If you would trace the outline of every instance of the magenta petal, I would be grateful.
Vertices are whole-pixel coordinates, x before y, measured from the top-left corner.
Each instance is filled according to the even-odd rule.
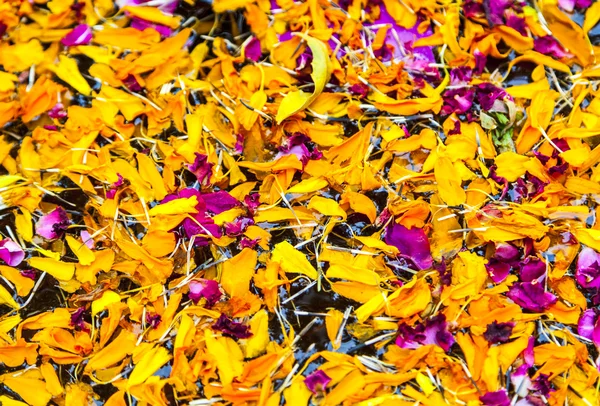
[[[202,198],[206,204],[206,210],[214,214],[219,214],[223,212],[231,209],[240,205],[241,203],[227,192],[225,191],[219,191],[211,193],[203,194]]]
[[[484,395],[480,397],[480,400],[484,406],[510,406],[511,402],[509,398],[505,389],[500,390],[495,392],[489,392]]]
[[[551,293],[544,290],[543,283],[538,283],[525,282],[521,283],[516,283],[511,286],[506,296],[525,309],[535,312],[542,312],[557,301],[557,297]]]
[[[89,249],[93,249],[95,248],[94,241],[91,235],[87,230],[84,230],[80,233],[82,241]]]
[[[253,37],[248,44],[245,49],[245,54],[246,58],[256,62],[259,60],[262,55],[261,46],[260,41],[255,37]]]
[[[85,45],[91,41],[92,37],[92,30],[87,24],[81,24],[77,26],[63,38],[62,37],[61,43],[66,46],[70,46]]]
[[[500,343],[504,343],[508,342],[512,333],[515,323],[511,322],[503,322],[499,323],[495,321],[488,325],[486,330],[484,333],[484,338],[489,342],[493,344]]]
[[[253,335],[248,326],[242,323],[234,321],[226,316],[225,314],[221,314],[218,320],[213,324],[212,328],[217,331],[221,331],[224,335],[239,339],[248,338]]]
[[[170,37],[173,31],[170,27],[154,23],[141,19],[137,17],[133,17],[131,23],[131,27],[136,29],[142,31],[148,28],[151,28],[158,32],[162,37]]]
[[[188,170],[196,175],[199,183],[203,185],[207,185],[210,184],[210,178],[212,174],[212,170],[213,164],[208,162],[208,158],[205,154],[195,153],[195,159],[193,163],[188,166]]]
[[[511,266],[507,263],[501,262],[494,258],[491,258],[485,266],[490,278],[491,278],[494,283],[500,283],[504,281],[510,272]]]
[[[572,56],[571,54],[566,51],[554,37],[548,35],[548,36],[536,38],[534,41],[534,50],[543,54],[550,56],[554,58],[559,59]]]
[[[546,265],[543,261],[536,257],[529,257],[520,263],[521,270],[520,271],[521,280],[524,282],[532,282],[535,280],[543,280],[542,276],[546,277],[545,276],[546,272]]]
[[[600,288],[600,254],[588,247],[583,248],[578,257],[576,272],[576,280],[584,288]]]
[[[332,379],[322,370],[318,370],[308,375],[305,379],[304,382],[307,387],[313,394],[317,394],[317,390],[325,390],[327,386]]]
[[[503,261],[509,262],[514,261],[519,258],[520,254],[518,248],[510,244],[501,242],[496,244],[495,249],[494,258]]]
[[[41,217],[36,224],[36,233],[41,236],[47,239],[54,239],[62,237],[69,225],[70,221],[65,210],[60,206],[51,212]]]
[[[422,270],[431,268],[433,261],[431,254],[430,245],[426,234],[423,229],[415,227],[408,229],[402,225],[392,222],[387,228],[384,240],[388,245],[392,245],[398,248],[401,254],[409,258]]]
[[[0,241],[0,257],[4,262],[10,266],[17,266],[24,260],[25,254],[23,250],[20,245],[19,245],[9,238]]]
[[[207,279],[202,279],[197,281],[195,280],[191,281],[189,285],[189,292],[188,296],[196,305],[201,298],[206,298],[206,307],[211,307],[215,304],[221,299],[222,295],[219,285],[216,281]]]

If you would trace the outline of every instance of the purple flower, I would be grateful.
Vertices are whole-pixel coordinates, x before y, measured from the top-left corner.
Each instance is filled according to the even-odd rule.
[[[516,283],[511,286],[509,292],[507,292],[507,297],[523,308],[530,311],[537,312],[542,312],[557,301],[557,297],[551,293],[545,291],[542,283],[523,282],[521,283]]]
[[[220,300],[222,296],[222,293],[219,287],[219,283],[214,280],[206,279],[201,279],[199,280],[192,280],[189,285],[189,291],[188,296],[196,305],[202,297],[206,299],[206,307],[210,308]]]
[[[592,341],[598,346],[600,346],[600,319],[598,316],[598,309],[588,309],[582,314],[578,323],[578,333],[579,335]]]
[[[262,55],[261,46],[260,42],[256,37],[252,37],[252,38],[245,48],[245,57],[255,62],[259,60]]]
[[[47,239],[54,239],[62,237],[69,226],[70,222],[66,212],[62,207],[58,206],[55,210],[41,217],[36,224],[36,233],[41,236]]]
[[[509,398],[505,389],[500,390],[495,392],[489,392],[484,395],[480,397],[480,401],[486,406],[510,406],[511,403]]]
[[[401,256],[408,258],[421,270],[432,268],[433,260],[429,242],[426,234],[423,229],[415,227],[409,229],[392,221],[387,228],[384,240],[388,245],[392,245],[398,248]]]
[[[472,88],[462,87],[464,88],[450,89],[445,92],[443,96],[444,104],[441,110],[441,114],[445,115],[449,115],[453,113],[463,114],[470,110],[474,99],[475,92]]]
[[[48,110],[48,115],[50,118],[57,119],[67,118],[67,113],[62,103],[57,103],[49,112]]]
[[[442,348],[444,351],[448,351],[454,343],[454,339],[452,335],[447,329],[447,323],[444,315],[440,314],[429,319],[423,323],[419,323],[413,327],[408,326],[407,324],[401,323],[398,329],[398,335],[395,343],[402,348],[407,348],[412,349],[420,347],[422,345],[436,345]]]
[[[88,331],[88,330],[85,324],[84,317],[85,307],[79,307],[75,312],[71,314],[69,325],[73,327],[78,330],[84,331]]]
[[[80,24],[67,34],[61,39],[61,43],[65,46],[69,46],[86,45],[91,41],[92,37],[92,30],[88,25],[84,24]]]
[[[252,333],[249,327],[240,322],[236,322],[229,318],[224,314],[222,313],[218,320],[214,323],[212,327],[214,330],[222,332],[225,335],[234,338],[242,339],[251,337]]]
[[[10,266],[17,266],[24,260],[25,254],[21,246],[16,243],[10,238],[5,239],[0,241],[0,259]]]
[[[576,270],[576,279],[579,284],[580,285],[585,288],[600,288],[600,254],[588,247],[584,247],[581,251],[578,258]]]
[[[240,154],[243,152],[244,144],[244,137],[242,134],[238,133],[237,135],[236,133],[236,143],[234,147],[234,150],[236,154]]]
[[[548,35],[543,37],[536,38],[534,41],[534,50],[543,54],[550,56],[554,58],[559,59],[572,56],[571,54],[567,52],[557,40],[553,36]]]
[[[31,269],[27,269],[29,270],[21,270],[20,273],[22,276],[30,279],[35,280],[37,275],[35,270]]]
[[[250,217],[239,217],[232,223],[227,223],[224,225],[225,235],[232,237],[236,237],[244,233],[248,226],[254,225],[254,220]]]
[[[196,152],[194,162],[188,166],[188,170],[196,175],[198,182],[202,185],[206,185],[210,184],[210,176],[211,178],[213,164],[208,162],[208,157],[205,155]]]
[[[499,323],[495,321],[488,325],[486,330],[484,333],[484,338],[489,342],[493,344],[501,343],[505,343],[509,341],[513,329],[516,323],[510,322],[503,322]]]
[[[232,196],[226,191],[219,191],[211,193],[203,194],[202,197],[206,205],[206,210],[214,214],[218,214],[236,207],[240,206],[240,202]]]
[[[482,109],[487,111],[491,109],[497,99],[500,99],[508,96],[505,90],[494,85],[490,83],[484,83],[476,85],[477,91],[477,99]]]
[[[322,370],[318,370],[308,375],[305,379],[304,382],[307,387],[313,394],[317,394],[317,390],[324,391],[329,383],[332,379]]]
[[[546,275],[546,265],[543,261],[536,257],[529,257],[520,263],[520,274],[522,282],[535,282],[533,281],[542,282]]]
[[[155,328],[161,323],[162,319],[162,318],[159,314],[155,313],[146,313],[146,323],[150,325],[151,328]]]

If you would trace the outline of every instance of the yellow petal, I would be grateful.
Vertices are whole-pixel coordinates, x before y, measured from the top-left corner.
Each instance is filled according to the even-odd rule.
[[[434,167],[434,173],[438,187],[439,195],[445,203],[451,206],[462,205],[466,200],[466,193],[462,187],[460,177],[450,158],[441,155],[436,161]]]
[[[321,41],[304,34],[294,33],[293,34],[301,37],[305,40],[313,55],[313,59],[311,63],[312,70],[311,76],[314,83],[314,91],[311,95],[300,90],[294,91],[287,94],[281,102],[277,113],[276,120],[278,124],[292,115],[308,107],[315,98],[322,92],[330,77],[331,73],[331,64],[328,53],[327,46]]]
[[[69,235],[67,235],[66,240],[70,248],[77,257],[81,265],[90,265],[95,260],[95,256],[93,252],[88,248],[86,244],[80,241]]]
[[[177,199],[155,206],[148,212],[150,216],[166,215],[187,214],[195,214],[199,212],[194,208],[198,203],[197,196],[192,196],[188,198],[183,198]]]
[[[127,388],[140,384],[144,382],[157,371],[167,362],[171,359],[169,352],[165,347],[156,347],[146,353],[136,365],[129,377],[127,384]]]
[[[268,327],[268,314],[265,310],[261,310],[254,315],[250,322],[250,328],[253,334],[247,341],[245,348],[246,358],[254,358],[265,352],[267,346],[270,341]]]
[[[80,73],[77,63],[75,60],[63,55],[59,55],[59,62],[57,66],[51,68],[59,78],[73,87],[79,92],[85,95],[90,95],[92,90],[87,82]]]
[[[341,217],[342,219],[346,219],[346,213],[339,205],[335,200],[318,196],[314,196],[310,201],[307,207],[310,209],[315,210],[324,215],[328,216],[332,216]]]
[[[70,263],[62,262],[52,258],[47,258],[36,257],[29,259],[28,263],[32,267],[48,273],[57,279],[61,281],[66,281],[70,280],[73,276],[75,271],[75,263]]]
[[[109,290],[104,292],[102,296],[98,299],[94,300],[92,303],[92,318],[97,314],[105,309],[111,304],[120,302],[121,298],[119,294],[115,292]]]
[[[278,262],[283,270],[288,273],[300,273],[312,279],[316,279],[318,275],[316,270],[307,259],[305,255],[296,249],[287,241],[282,242],[277,244],[273,250],[271,258],[273,261]]]

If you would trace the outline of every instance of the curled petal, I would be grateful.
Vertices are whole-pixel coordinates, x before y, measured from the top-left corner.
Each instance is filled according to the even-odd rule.
[[[200,301],[201,298],[206,298],[206,307],[211,307],[215,304],[221,299],[222,295],[219,285],[215,280],[205,279],[199,280],[194,280],[190,282],[189,287],[189,291],[188,295],[191,300],[196,304]]]
[[[66,46],[70,46],[85,45],[91,41],[92,37],[92,30],[88,25],[84,24],[80,24],[62,38],[61,43]]]
[[[409,229],[400,224],[393,222],[387,227],[385,239],[386,244],[396,246],[402,255],[411,259],[419,269],[430,269],[433,263],[429,241],[424,230],[416,227]]]
[[[20,245],[19,245],[9,238],[0,241],[0,257],[4,262],[10,266],[17,266],[24,260],[25,254],[23,250]]]
[[[51,212],[41,217],[36,224],[36,233],[41,236],[47,239],[55,239],[63,236],[70,223],[70,221],[65,210],[60,206]]]
[[[317,394],[317,390],[323,391],[327,386],[332,379],[322,370],[318,370],[308,375],[305,379],[304,382],[307,387],[313,394]]]

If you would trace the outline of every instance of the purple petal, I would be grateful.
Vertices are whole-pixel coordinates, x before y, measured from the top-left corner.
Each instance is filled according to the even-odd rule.
[[[536,280],[540,282],[544,279],[543,278],[540,280],[541,277],[546,275],[546,265],[543,261],[536,257],[529,257],[522,261],[521,260],[520,267],[521,267],[520,272],[521,280],[524,282],[532,282]]]
[[[483,5],[479,3],[474,0],[465,0],[462,6],[464,14],[466,18],[480,18],[485,15],[485,11]]]
[[[250,217],[239,217],[232,223],[226,223],[224,226],[225,234],[231,237],[236,237],[244,233],[248,226],[254,225],[254,220]]]
[[[534,362],[534,355],[535,337],[531,336],[528,340],[528,344],[526,348],[523,352],[523,356],[525,364],[530,367],[533,366]]]
[[[588,247],[584,247],[580,253],[578,258],[576,270],[576,280],[584,288],[600,288],[600,254]]]
[[[505,389],[500,390],[495,392],[489,392],[484,395],[480,397],[480,401],[486,406],[510,406],[510,400]]]
[[[159,314],[153,313],[146,313],[146,323],[150,325],[151,328],[156,328],[161,323],[162,319],[162,318]]]
[[[509,340],[513,330],[515,323],[511,322],[499,323],[495,321],[488,325],[486,330],[484,334],[484,338],[489,342],[493,344],[501,343],[505,343]]]
[[[87,331],[87,327],[85,325],[84,317],[85,307],[79,307],[72,315],[71,313],[70,322],[70,326],[74,327],[79,330],[83,331]]]
[[[57,119],[67,118],[67,113],[62,103],[57,103],[49,112],[48,110],[48,115],[50,118]]]
[[[257,246],[260,241],[259,237],[255,239],[250,239],[246,237],[243,237],[240,241],[239,245],[240,249],[248,248],[253,249]]]
[[[399,324],[398,333],[395,343],[402,348],[414,349],[424,345],[436,345],[440,347],[445,351],[448,351],[454,343],[454,338],[447,328],[447,323],[444,315],[439,315],[427,320],[423,323],[417,323],[413,328],[403,323]]]
[[[80,234],[82,241],[89,249],[93,249],[95,248],[95,244],[93,239],[90,233],[86,230],[82,230]]]
[[[492,26],[497,25],[503,24],[505,10],[511,7],[512,0],[484,0],[483,3],[486,14],[488,20]]]
[[[511,13],[506,20],[506,25],[514,29],[518,32],[523,36],[527,36],[527,29],[526,31],[527,26],[525,20],[522,18],[515,15]]]
[[[206,185],[210,184],[210,178],[212,174],[212,170],[213,164],[208,162],[208,158],[206,155],[195,152],[195,161],[190,165],[188,165],[188,170],[196,175],[198,182],[202,185]]]
[[[477,49],[476,49],[473,54],[475,58],[475,72],[479,75],[481,75],[485,69],[486,64],[487,62],[487,56]]]
[[[70,221],[65,210],[60,206],[51,212],[41,217],[36,224],[36,233],[41,236],[47,239],[54,239],[62,237],[70,224]]]
[[[255,37],[253,37],[248,44],[245,49],[245,57],[255,62],[259,60],[262,55],[261,46],[260,41]]]
[[[194,220],[189,218],[185,219],[182,224],[185,233],[188,238],[194,237],[194,246],[205,246],[209,244],[210,240],[210,236],[217,238],[221,238],[222,234],[219,226],[215,224],[213,220],[208,217],[204,217],[204,214],[199,213],[194,216]]]
[[[463,114],[470,110],[473,103],[475,93],[474,89],[463,87],[464,88],[450,89],[445,92],[443,96],[444,104],[441,111],[442,115],[449,115],[453,113]]]
[[[537,391],[546,398],[549,397],[550,393],[551,392],[555,390],[552,386],[552,385],[549,380],[549,375],[544,374],[540,374],[535,380],[533,384],[533,389]]]
[[[532,386],[531,380],[528,374],[529,365],[524,364],[520,366],[512,373],[510,378],[516,393],[523,397],[527,395],[529,391]]]
[[[523,308],[535,312],[542,312],[557,301],[557,297],[551,293],[544,290],[543,284],[539,283],[524,282],[522,283],[516,283],[510,287],[507,297],[508,297]]]
[[[10,266],[18,266],[23,260],[25,256],[25,252],[23,250],[20,245],[19,245],[9,238],[0,241],[0,259]]]
[[[313,394],[317,394],[317,390],[324,391],[329,383],[332,379],[322,370],[318,370],[308,375],[305,379],[304,382],[307,387]]]
[[[32,269],[27,269],[29,270],[21,270],[20,273],[23,277],[26,277],[30,279],[35,280],[37,275],[36,271]]]
[[[131,27],[137,30],[142,31],[148,28],[151,28],[158,32],[162,37],[169,37],[174,32],[170,27],[158,24],[153,23],[149,21],[141,19],[137,17],[133,17],[131,21]]]
[[[409,229],[400,224],[392,222],[387,228],[384,240],[386,244],[395,246],[399,249],[400,254],[411,259],[419,269],[423,270],[431,268],[433,261],[429,242],[426,234],[423,229],[415,227]]]
[[[213,324],[212,328],[217,331],[221,331],[224,335],[239,339],[248,338],[253,335],[249,327],[239,322],[236,322],[229,318],[224,314],[222,313],[218,320]]]
[[[554,58],[559,59],[572,56],[571,54],[566,51],[554,37],[548,35],[548,36],[536,38],[534,41],[534,50],[543,54],[550,56]]]
[[[214,214],[219,214],[223,212],[239,206],[242,204],[227,192],[225,191],[218,191],[211,193],[203,194],[202,197],[206,205],[206,210]]]
[[[510,272],[511,268],[510,264],[500,261],[492,257],[485,266],[490,278],[491,278],[494,283],[500,283],[504,281]]]
[[[511,244],[505,243],[499,242],[501,243],[496,243],[495,248],[494,258],[502,261],[509,262],[515,261],[519,258],[520,254],[519,249]]]
[[[194,280],[190,282],[189,287],[189,291],[188,296],[196,305],[202,297],[206,299],[206,307],[211,307],[215,304],[221,299],[222,295],[219,285],[215,280],[205,279],[199,280]]]
[[[248,211],[252,214],[254,214],[258,208],[260,204],[260,194],[258,193],[250,193],[249,195],[245,196],[244,200],[244,204],[248,209]]]
[[[581,336],[590,340],[593,340],[594,334],[596,327],[596,323],[598,318],[595,309],[587,309],[581,316],[578,323],[578,334]]]
[[[494,85],[490,83],[484,83],[476,85],[477,93],[477,99],[480,104],[482,109],[487,111],[491,109],[494,104],[495,100],[502,99],[508,95],[505,90]]]
[[[87,24],[81,24],[76,26],[72,31],[67,34],[61,39],[61,43],[66,46],[70,46],[85,45],[91,41],[92,37],[92,30]]]

